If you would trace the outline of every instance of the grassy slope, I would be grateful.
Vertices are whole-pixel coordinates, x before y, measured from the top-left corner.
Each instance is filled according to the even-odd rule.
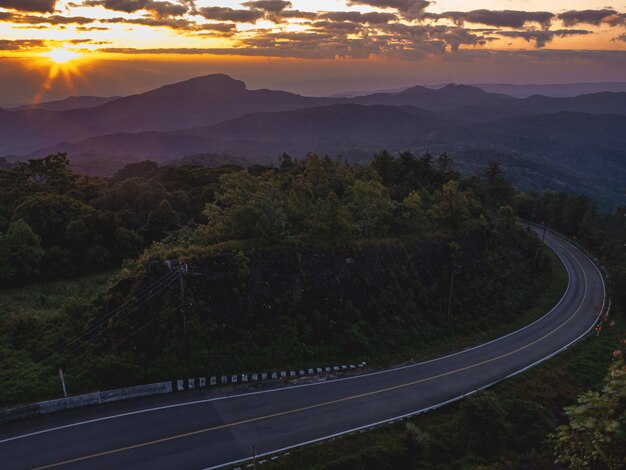
[[[61,338],[71,337],[79,332],[87,318],[91,316],[94,302],[105,290],[110,273],[66,281],[50,282],[0,292],[0,304],[7,306],[0,314],[0,322],[4,327],[0,333],[0,349],[3,353],[0,359],[0,380],[8,386],[0,395],[0,403],[6,404],[24,402],[56,397],[59,391],[55,369],[61,364],[33,363],[33,359],[39,358],[47,350],[53,350]],[[486,341],[531,322],[546,312],[557,300],[565,289],[566,275],[557,259],[553,257],[555,268],[552,275],[539,276],[523,295],[520,310],[505,316],[508,321],[474,329],[448,330],[445,336],[441,335],[426,342],[421,342],[399,350],[379,351],[369,359],[373,366],[382,367],[408,361],[434,357]],[[91,389],[76,382],[68,372],[68,380],[74,392]],[[351,361],[359,358],[341,356],[331,358],[340,362]],[[236,371],[232,364],[228,371]],[[104,384],[103,388],[115,388]],[[273,364],[278,367],[284,364]]]
[[[97,295],[104,292],[111,273],[102,273],[83,277],[76,279],[55,281],[32,284],[27,287],[10,289],[0,291],[0,304],[2,308],[0,315],[13,315],[21,313],[43,318],[55,317],[70,298],[79,299],[87,302],[95,299]]]
[[[65,280],[33,284],[27,287],[0,291],[0,383],[0,403],[7,405],[11,403],[21,403],[50,398],[58,398],[60,391],[55,369],[60,365],[51,363],[50,357],[47,353],[54,350],[60,339],[71,337],[80,332],[71,328],[78,328],[92,313],[92,303],[107,290],[107,281],[112,273],[101,273],[72,280]],[[33,360],[42,358],[46,358],[36,364]]]

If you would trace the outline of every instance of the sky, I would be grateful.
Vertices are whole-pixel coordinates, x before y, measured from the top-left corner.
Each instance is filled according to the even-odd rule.
[[[332,94],[347,91],[394,89],[418,84],[463,83],[556,83],[626,81],[626,3],[611,5],[592,0],[360,0],[0,0],[0,107],[63,98],[72,95],[120,96],[141,92],[168,83],[211,73],[224,73],[245,81],[249,88],[276,88],[312,95]]]

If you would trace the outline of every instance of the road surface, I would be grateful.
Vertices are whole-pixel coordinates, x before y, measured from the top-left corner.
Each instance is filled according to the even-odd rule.
[[[140,468],[163,469],[200,469],[217,467],[249,458],[253,443],[257,453],[262,455],[437,407],[531,367],[571,345],[587,333],[596,322],[598,306],[604,303],[605,291],[601,274],[589,259],[564,240],[548,233],[545,241],[563,261],[569,276],[568,288],[559,303],[541,319],[513,333],[471,349],[414,365],[324,382],[211,398],[199,391],[124,402],[65,412],[0,426],[0,466],[4,469],[62,468],[66,469]]]

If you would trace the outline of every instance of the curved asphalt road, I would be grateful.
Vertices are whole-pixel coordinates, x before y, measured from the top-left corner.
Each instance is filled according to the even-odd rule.
[[[567,242],[548,233],[545,241],[561,258],[569,274],[569,283],[566,293],[554,309],[536,322],[507,336],[471,349],[430,361],[394,369],[320,383],[212,398],[199,394],[176,394],[61,413],[6,425],[0,428],[0,466],[4,469],[61,468],[84,469],[106,468],[197,469],[223,465],[250,457],[250,444],[254,443],[258,454],[267,453],[437,407],[508,377],[550,357],[578,340],[592,328],[597,318],[597,306],[603,304],[605,295],[602,277],[592,262]]]

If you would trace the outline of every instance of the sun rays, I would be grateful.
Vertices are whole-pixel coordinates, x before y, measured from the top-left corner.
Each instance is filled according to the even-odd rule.
[[[51,60],[56,64],[65,64],[81,57],[80,54],[65,48],[57,48],[42,54],[42,56],[47,57]]]
[[[38,93],[33,99],[31,104],[39,103],[45,94],[55,87],[58,81],[62,81],[65,89],[71,94],[74,90],[74,81],[82,77],[81,67],[84,67],[85,56],[68,48],[61,46],[39,54],[41,58],[38,62],[38,66],[45,70],[45,78]]]

